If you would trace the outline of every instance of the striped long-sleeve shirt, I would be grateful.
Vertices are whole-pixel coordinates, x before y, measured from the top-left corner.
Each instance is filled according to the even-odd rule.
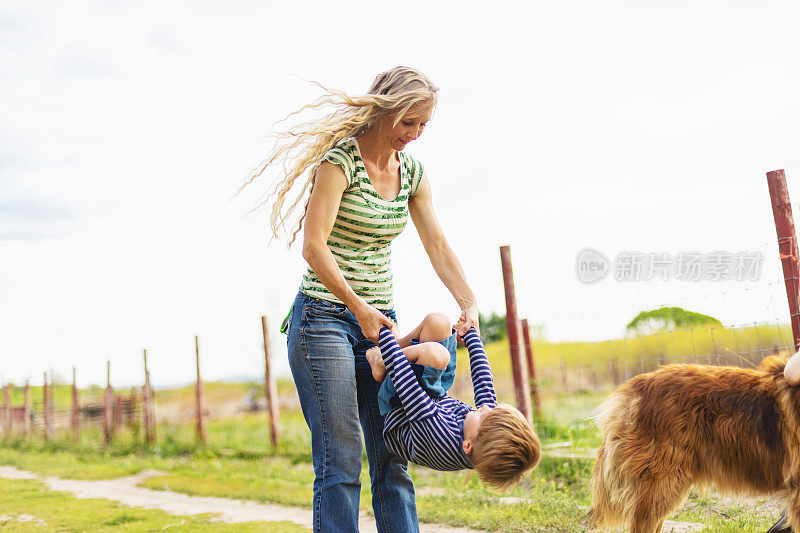
[[[384,327],[381,331],[379,344],[386,368],[402,404],[387,414],[384,427],[384,438],[389,449],[394,453],[412,462],[437,470],[456,470],[473,468],[462,447],[464,418],[473,408],[447,395],[433,399],[422,389],[406,357],[390,330]],[[496,407],[496,400],[491,370],[480,338],[474,328],[469,330],[464,337],[469,353],[471,373],[477,408],[486,405]]]

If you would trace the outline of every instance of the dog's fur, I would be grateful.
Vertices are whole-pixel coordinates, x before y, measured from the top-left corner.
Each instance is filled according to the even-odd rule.
[[[591,478],[592,505],[586,517],[587,526],[595,528],[627,523],[633,533],[660,533],[664,521],[686,498],[692,485],[714,485],[722,491],[756,494],[779,494],[788,499],[788,519],[794,531],[800,531],[800,389],[787,385],[783,374],[786,358],[770,355],[755,369],[682,364],[665,366],[655,371],[634,377],[624,384],[601,405],[595,416],[604,437]]]

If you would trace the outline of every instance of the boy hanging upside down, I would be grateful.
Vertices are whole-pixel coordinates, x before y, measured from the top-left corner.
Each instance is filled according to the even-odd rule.
[[[471,328],[463,337],[469,353],[476,409],[447,395],[447,391],[454,381],[456,362],[456,338],[445,315],[431,314],[407,336],[397,341],[394,333],[385,327],[381,328],[379,346],[369,350],[366,355],[375,379],[383,382],[378,395],[381,413],[385,415],[384,436],[387,446],[392,452],[412,462],[438,470],[456,470],[474,468],[483,482],[494,488],[503,490],[517,484],[526,472],[536,466],[540,457],[540,441],[523,415],[515,408],[507,404],[497,404],[491,370],[481,341],[475,329]]]

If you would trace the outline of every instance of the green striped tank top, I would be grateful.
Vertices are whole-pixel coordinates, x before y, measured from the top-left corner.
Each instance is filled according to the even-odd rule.
[[[399,151],[401,189],[395,200],[387,201],[376,192],[367,174],[356,139],[351,137],[340,142],[325,154],[322,159],[341,166],[348,180],[348,186],[342,196],[336,219],[326,244],[334,257],[343,276],[352,289],[369,304],[384,310],[393,308],[393,281],[391,267],[391,241],[403,231],[408,219],[408,200],[416,194],[423,175],[423,165],[405,152]],[[310,296],[340,303],[339,299],[328,290],[309,267],[302,280],[300,291]]]

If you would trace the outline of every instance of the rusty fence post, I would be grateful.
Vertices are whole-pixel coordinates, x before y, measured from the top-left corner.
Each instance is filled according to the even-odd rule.
[[[196,383],[196,427],[197,437],[200,443],[204,446],[207,442],[205,412],[204,388],[200,373],[199,354],[199,340],[197,334],[195,337],[196,359],[197,378]]]
[[[536,370],[533,351],[533,347],[530,335],[529,325],[527,319],[522,319],[522,332],[527,362],[530,392],[534,407],[536,417],[540,420],[542,415],[541,408],[541,401],[538,388]]]
[[[785,287],[788,300],[795,351],[800,350],[800,308],[798,294],[800,287],[799,279],[800,271],[798,267],[798,246],[792,210],[787,187],[784,170],[767,171],[767,180],[777,234],[778,238],[779,250],[783,270]]]
[[[26,380],[24,392],[23,419],[23,437],[27,439],[30,435],[31,421],[31,397],[30,384],[29,380]]]
[[[277,449],[280,435],[280,428],[277,390],[275,377],[271,371],[271,367],[267,321],[266,316],[261,316],[263,338],[265,359],[265,380],[264,384],[266,407],[269,413],[272,445]]]
[[[517,407],[527,420],[532,422],[530,390],[528,384],[528,378],[524,359],[521,352],[520,341],[520,324],[517,314],[517,308],[512,263],[511,264],[510,245],[500,246],[501,261],[506,305],[506,324],[512,369],[512,375],[514,384]]]
[[[72,394],[72,398],[71,421],[73,441],[77,443],[80,437],[79,406],[79,393],[76,380],[76,369],[74,366],[72,370],[73,375]]]

